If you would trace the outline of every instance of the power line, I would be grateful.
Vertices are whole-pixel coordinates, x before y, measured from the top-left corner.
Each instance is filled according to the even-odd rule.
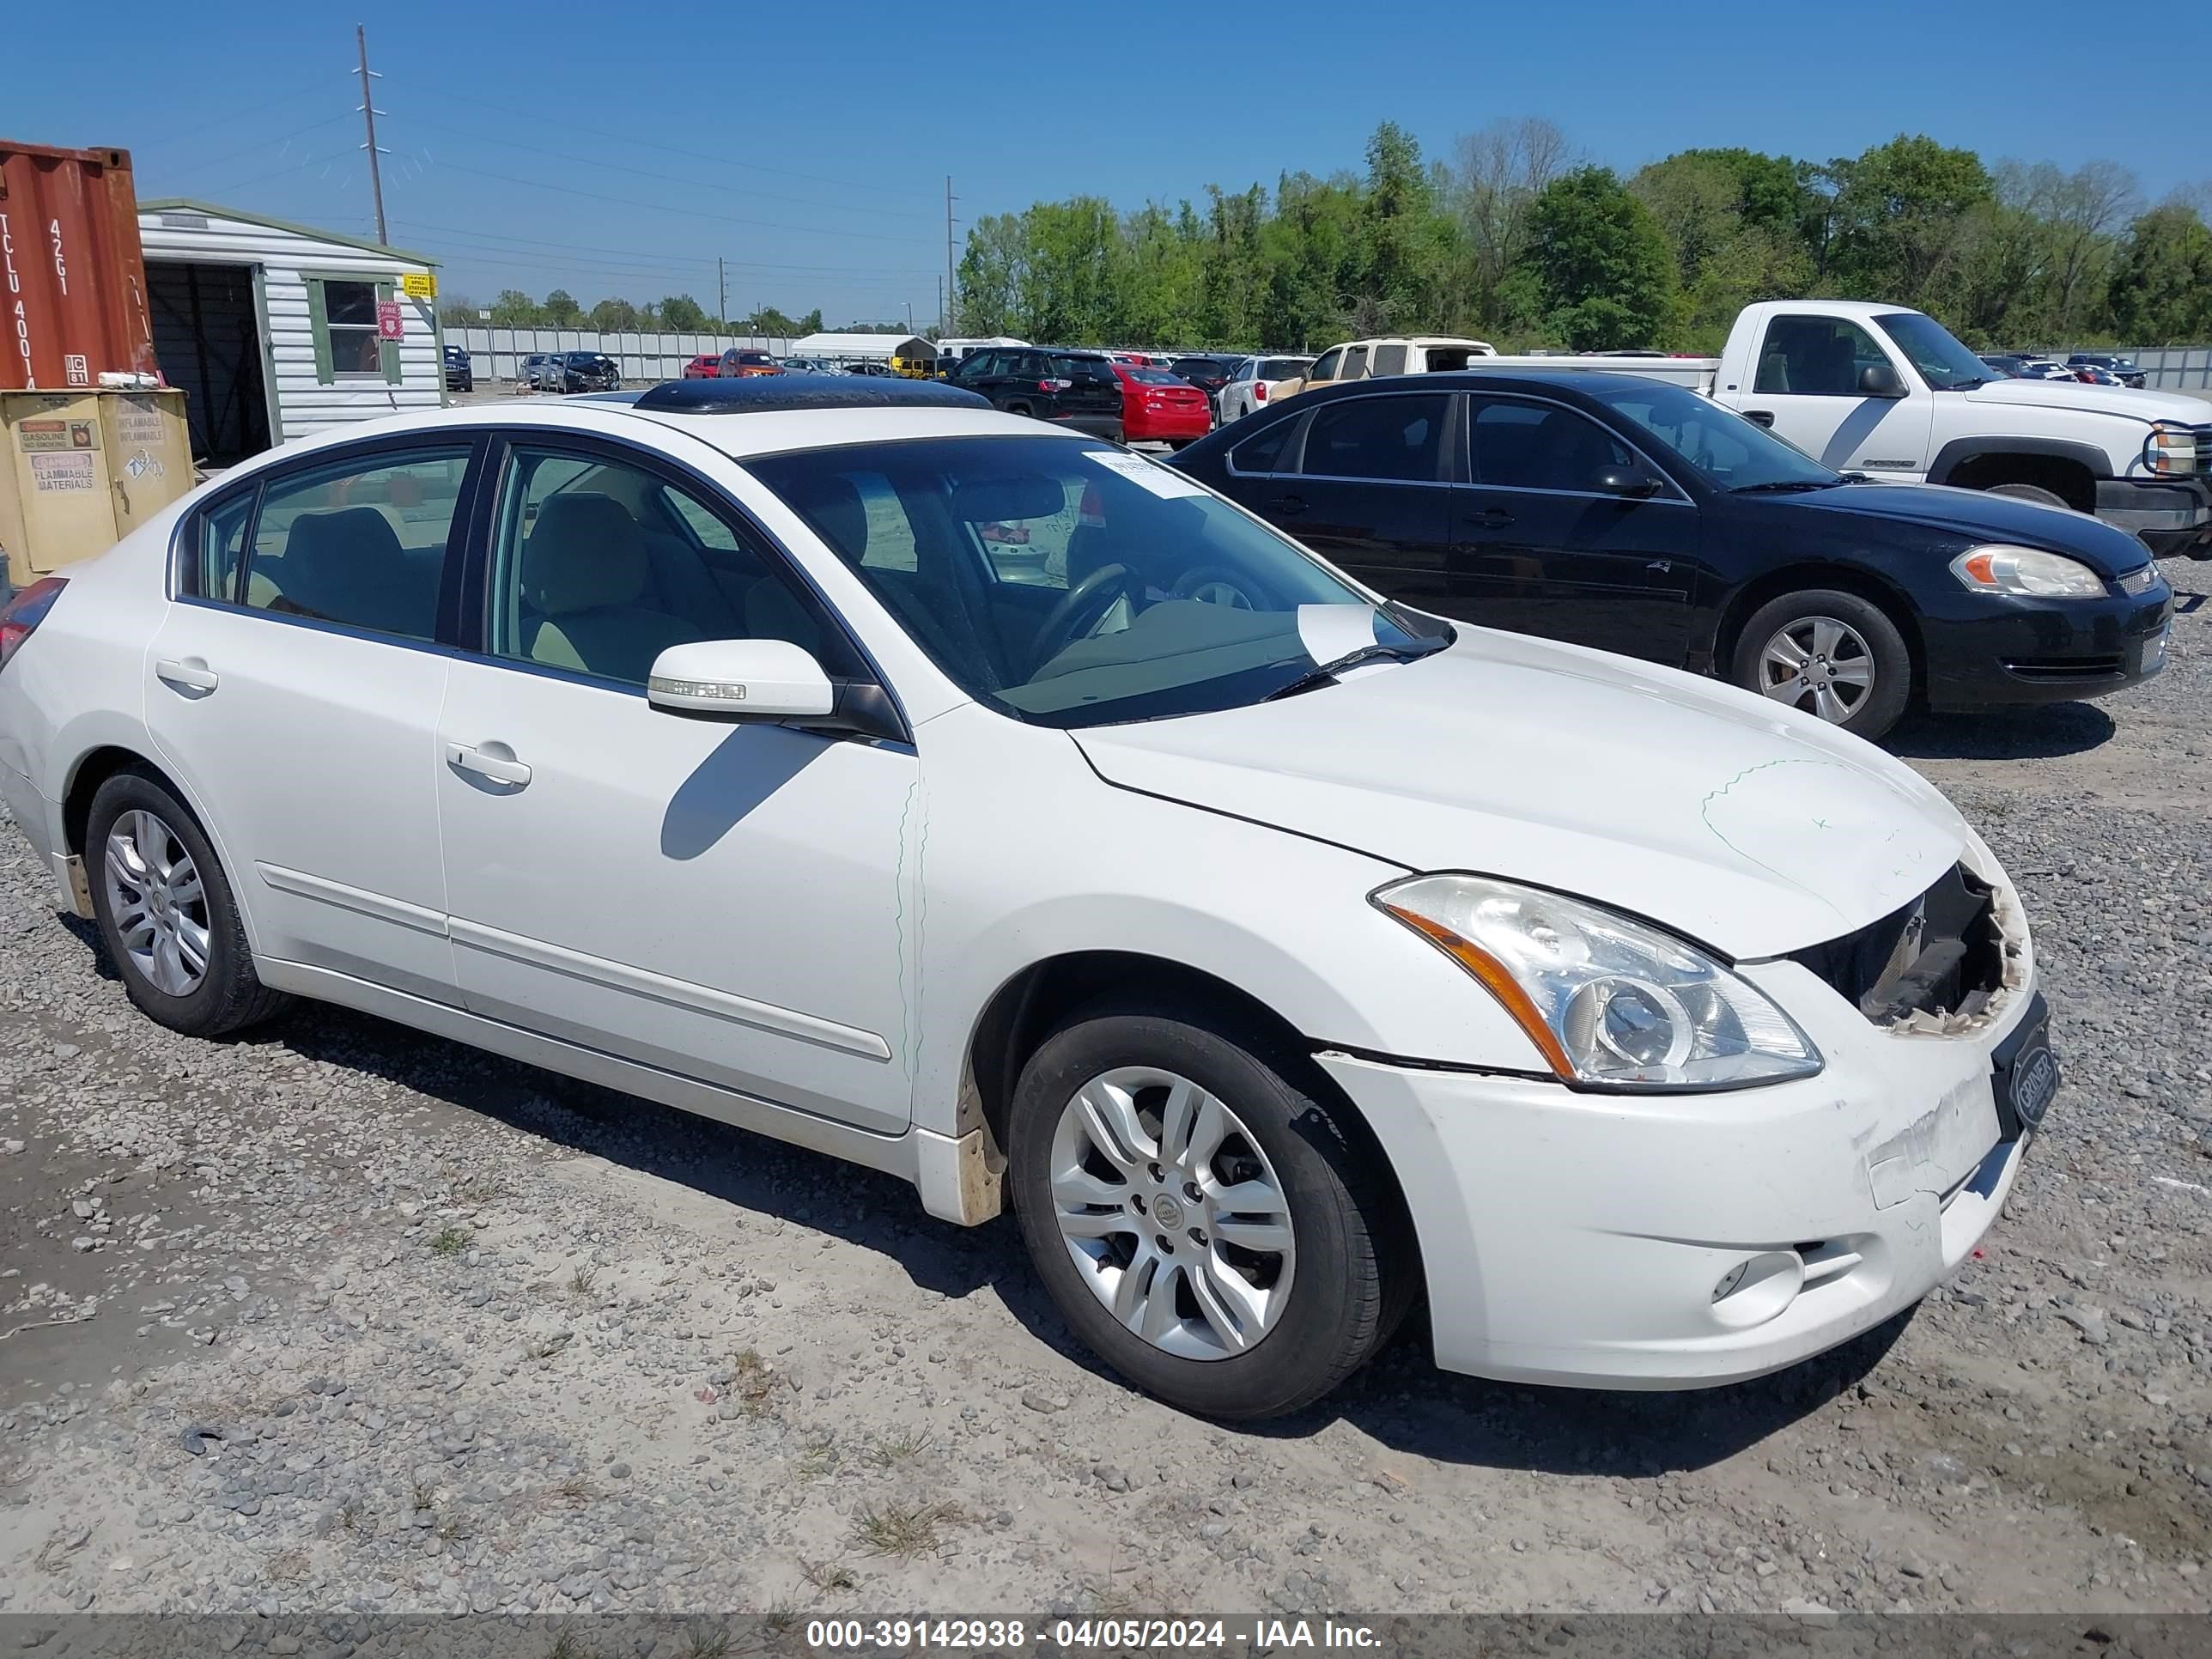
[[[419,231],[432,232],[464,247],[474,240],[568,254],[603,254],[622,258],[640,254],[636,247],[612,247],[544,239],[525,238],[476,229],[395,217],[392,222]],[[828,273],[865,276],[920,274],[920,268],[900,268],[889,270],[878,266],[830,265],[794,263],[748,261],[732,258],[726,261],[732,270],[743,269],[781,272]],[[708,266],[718,262],[713,257],[672,254],[664,256],[666,261]]]
[[[692,208],[666,205],[556,185],[431,158],[432,165],[501,182],[637,209],[754,228],[768,228],[801,234],[895,243],[910,246],[915,238],[757,221],[724,215],[705,213]]]
[[[406,118],[415,123],[478,143],[483,143],[578,165],[582,165],[696,189],[703,189],[836,211],[869,215],[877,217],[933,218],[931,214],[908,210],[837,205],[811,198],[800,198],[631,167],[594,157],[578,155],[499,137],[490,137],[414,114]]]
[[[548,116],[541,111],[486,103],[476,92],[447,88],[447,95],[497,112],[556,125],[566,131],[605,138],[635,148],[697,159],[700,153],[696,146],[686,148],[655,143],[626,133],[582,126],[565,116]],[[803,172],[726,158],[722,164],[744,170],[912,198],[915,192],[903,187],[832,178]]]
[[[176,176],[191,177],[250,154],[265,152],[270,146],[288,143],[291,139],[349,118],[352,112],[347,112],[317,121],[289,132],[264,140],[206,161],[194,163],[182,169]]]

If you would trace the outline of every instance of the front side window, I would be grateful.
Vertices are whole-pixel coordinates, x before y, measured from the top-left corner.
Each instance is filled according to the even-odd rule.
[[[1474,479],[1485,486],[1595,494],[1600,476],[1635,465],[1630,450],[1594,422],[1572,410],[1531,403],[1478,399],[1473,404],[1470,434]]]
[[[1859,374],[1865,367],[1888,364],[1889,359],[1863,328],[1846,319],[1815,316],[1782,316],[1771,320],[1759,359],[1754,389],[1757,393],[1860,397]]]
[[[1442,435],[1448,401],[1444,394],[1360,397],[1328,404],[1314,416],[1305,441],[1302,471],[1308,476],[1382,481],[1437,481]]]
[[[1343,359],[1345,349],[1338,348],[1325,353],[1311,370],[1308,378],[1317,382],[1333,381],[1336,378],[1338,368]]]
[[[488,644],[494,656],[642,687],[659,653],[670,646],[708,639],[776,638],[809,649],[830,674],[849,675],[859,671],[848,641],[747,529],[703,496],[645,469],[586,454],[517,446],[509,454],[495,515]]]
[[[1419,655],[1449,641],[1446,625],[1373,603],[1299,548],[1176,473],[1110,447],[1056,435],[998,434],[815,449],[745,463],[867,586],[897,623],[969,695],[1014,718],[1064,728],[1172,716],[1255,702],[1309,676],[1321,657],[1342,654],[1347,639],[1366,639],[1391,654]],[[892,562],[878,556],[884,540],[897,550]]]
[[[244,601],[248,607],[358,628],[423,642],[434,639],[441,578],[470,458],[466,447],[409,452],[404,458],[357,460],[272,480],[264,489],[247,563]]]

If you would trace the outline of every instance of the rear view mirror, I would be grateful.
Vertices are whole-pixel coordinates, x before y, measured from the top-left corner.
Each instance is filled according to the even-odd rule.
[[[1066,510],[1066,494],[1060,482],[1046,475],[1018,475],[1006,477],[978,479],[962,483],[955,489],[951,505],[954,516],[962,522],[975,524],[1053,517]]]
[[[1858,390],[1863,395],[1883,398],[1901,398],[1906,395],[1906,390],[1894,369],[1887,364],[1870,364],[1861,370],[1858,380]]]
[[[823,717],[831,714],[836,702],[835,688],[813,656],[798,645],[775,639],[702,641],[667,647],[654,659],[647,684],[647,699],[653,708],[670,712],[734,720],[770,720]]]
[[[1646,497],[1658,493],[1662,487],[1660,480],[1649,473],[1635,468],[1611,468],[1599,474],[1595,480],[1595,489],[1601,493],[1631,498]]]

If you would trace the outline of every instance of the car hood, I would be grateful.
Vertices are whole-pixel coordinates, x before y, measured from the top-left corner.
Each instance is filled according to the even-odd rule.
[[[1758,501],[1754,510],[1785,515],[1812,512],[1850,514],[1893,523],[1907,524],[1957,537],[1963,543],[2009,542],[2048,549],[2085,562],[2107,578],[2140,568],[2150,558],[2142,543],[2132,533],[2075,511],[1980,490],[1934,485],[1856,483],[1820,491],[1734,498],[1738,503]]]
[[[1268,703],[1171,720],[1080,729],[1072,735],[1107,782],[1336,843],[1414,871],[1470,871],[1554,889],[1642,915],[1738,960],[1777,956],[1856,930],[1902,907],[1957,861],[1969,842],[1964,821],[1935,788],[1873,745],[1719,684],[1591,650],[1465,627],[1456,645],[1428,659],[1356,671],[1338,684]]]
[[[2045,407],[2060,406],[2079,410],[2088,410],[2149,422],[2164,420],[2192,425],[2212,423],[2212,402],[2187,395],[2074,381],[2007,378],[1994,380],[1961,395],[1972,404]]]

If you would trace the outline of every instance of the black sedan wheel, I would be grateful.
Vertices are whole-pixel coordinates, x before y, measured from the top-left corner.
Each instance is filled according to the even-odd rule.
[[[1747,623],[1737,641],[1733,665],[1735,684],[1873,740],[1886,732],[1903,713],[1911,690],[1911,651],[1896,626],[1879,607],[1855,594],[1834,590],[1810,590],[1783,596],[1761,607]]]

